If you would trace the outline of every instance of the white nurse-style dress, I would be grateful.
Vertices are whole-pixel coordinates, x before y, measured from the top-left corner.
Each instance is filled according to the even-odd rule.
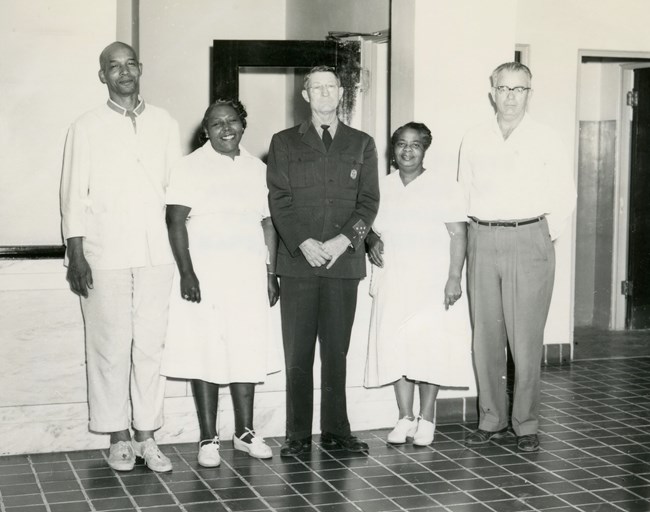
[[[376,387],[395,382],[404,376],[411,380],[451,387],[469,387],[472,381],[470,316],[465,295],[446,311],[444,305],[444,289],[448,277],[450,254],[450,237],[444,223],[466,221],[463,196],[458,184],[431,171],[425,171],[405,187],[396,171],[380,180],[381,205],[373,227],[384,243],[384,268],[373,266],[370,289],[373,300],[365,378],[366,387]],[[464,291],[465,283],[464,276],[461,282]]]
[[[266,271],[267,253],[261,221],[269,216],[266,183],[266,169],[262,161],[240,148],[240,155],[233,160],[214,151],[209,142],[184,158],[172,171],[166,203],[191,207],[187,223],[191,258],[201,291],[201,302],[197,304],[182,299],[180,295],[180,279],[177,271],[170,303],[169,325],[161,372],[166,376],[202,380],[219,384],[235,382],[263,382],[268,372],[267,353],[271,348],[272,333]]]

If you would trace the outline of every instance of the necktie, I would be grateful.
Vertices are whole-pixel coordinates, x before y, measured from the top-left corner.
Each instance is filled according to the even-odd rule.
[[[322,130],[323,128],[322,140],[327,151],[330,147],[332,142],[332,137],[329,131],[329,125],[321,125]]]

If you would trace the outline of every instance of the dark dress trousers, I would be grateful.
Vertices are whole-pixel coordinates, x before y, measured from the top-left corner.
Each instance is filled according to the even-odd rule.
[[[340,122],[328,151],[310,121],[273,135],[269,151],[267,177],[271,215],[280,238],[277,260],[277,273],[281,279],[281,316],[287,380],[287,409],[286,432],[289,439],[303,439],[311,436],[313,413],[313,369],[316,339],[320,341],[321,375],[321,431],[343,436],[350,433],[345,397],[346,383],[346,359],[355,312],[358,282],[367,274],[363,241],[377,213],[379,202],[377,152],[373,138]],[[324,242],[343,233],[352,243],[331,268],[310,266],[298,246],[309,238]]]

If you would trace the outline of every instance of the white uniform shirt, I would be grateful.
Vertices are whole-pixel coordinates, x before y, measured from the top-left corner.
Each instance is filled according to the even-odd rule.
[[[165,192],[169,179],[169,169],[181,155],[178,124],[166,111],[148,104],[135,119],[135,127],[131,119],[109,104],[105,104],[83,115],[71,125],[66,139],[61,186],[62,229],[64,240],[73,237],[84,237],[84,255],[92,269],[120,269],[173,263],[165,222]]]
[[[468,215],[483,220],[511,220],[526,219],[546,214],[551,238],[555,239],[563,230],[575,207],[576,193],[572,168],[565,150],[558,136],[549,128],[540,124],[527,114],[505,141],[495,118],[468,131],[462,142],[459,164],[459,180],[465,192]]]

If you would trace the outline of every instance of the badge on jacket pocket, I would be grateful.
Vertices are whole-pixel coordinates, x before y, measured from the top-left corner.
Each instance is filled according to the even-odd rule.
[[[352,169],[350,173],[350,178],[354,180],[355,179],[357,178],[358,173],[356,169]]]

